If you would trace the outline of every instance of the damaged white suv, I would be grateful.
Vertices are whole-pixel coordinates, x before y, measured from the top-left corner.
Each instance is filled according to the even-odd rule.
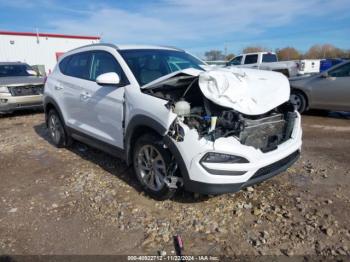
[[[183,187],[189,191],[207,194],[217,194],[236,191],[264,180],[280,173],[285,170],[298,159],[302,142],[300,138],[302,134],[300,116],[289,102],[290,87],[287,78],[280,73],[240,68],[210,68],[201,61],[184,51],[168,47],[140,46],[116,46],[108,44],[97,44],[79,48],[66,53],[46,81],[44,93],[44,104],[46,115],[46,121],[53,143],[59,147],[67,145],[74,139],[78,140],[124,159],[128,165],[133,165],[136,176],[145,191],[155,198],[162,199],[171,197],[178,187]]]

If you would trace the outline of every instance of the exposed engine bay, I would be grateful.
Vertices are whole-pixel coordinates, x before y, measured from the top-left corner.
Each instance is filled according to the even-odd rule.
[[[194,129],[198,132],[199,138],[203,137],[210,141],[214,141],[219,138],[233,136],[244,145],[251,146],[264,152],[272,151],[280,144],[289,139],[292,133],[296,116],[293,105],[287,102],[273,109],[266,113],[258,115],[247,115],[230,108],[221,106],[213,102],[204,96],[199,86],[199,80],[198,76],[180,75],[163,81],[151,88],[145,89],[142,91],[148,94],[163,99],[168,100],[167,107],[179,116],[169,129],[169,135],[177,141],[182,141],[184,136],[184,132],[178,121],[187,125],[190,129]]]

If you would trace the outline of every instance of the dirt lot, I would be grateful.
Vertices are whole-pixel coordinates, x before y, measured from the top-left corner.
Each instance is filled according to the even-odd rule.
[[[144,195],[136,183],[132,171],[121,161],[77,142],[69,149],[57,149],[50,144],[42,113],[25,112],[0,118],[0,254],[155,254],[163,250],[169,255],[173,254],[172,236],[179,233],[184,240],[185,254],[268,255],[350,255],[350,115],[334,114],[330,116],[308,115],[303,116],[304,140],[302,156],[296,165],[283,174],[261,184],[238,193],[212,197],[199,196],[181,192],[171,201],[157,202]]]

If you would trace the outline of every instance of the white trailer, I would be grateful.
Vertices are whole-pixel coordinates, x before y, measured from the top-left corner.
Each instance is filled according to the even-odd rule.
[[[100,36],[90,36],[70,35],[58,34],[38,33],[22,32],[0,31],[0,62],[18,62],[16,61],[24,62],[30,65],[44,65],[46,73],[50,73],[53,69],[60,55],[72,49],[89,44],[100,43]]]

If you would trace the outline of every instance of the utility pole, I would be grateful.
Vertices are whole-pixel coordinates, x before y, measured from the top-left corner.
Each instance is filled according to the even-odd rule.
[[[37,27],[36,30],[37,41],[38,45],[40,41],[39,38],[39,31]]]

